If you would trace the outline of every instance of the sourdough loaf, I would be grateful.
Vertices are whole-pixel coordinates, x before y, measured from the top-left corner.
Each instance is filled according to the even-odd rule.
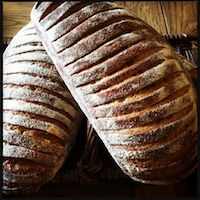
[[[77,103],[90,121],[110,153],[120,168],[134,180],[146,183],[157,184],[170,184],[181,180],[189,175],[196,167],[197,112],[196,107],[195,91],[188,75],[185,71],[183,64],[170,46],[161,35],[143,21],[113,3],[105,2],[88,3],[75,1],[77,2],[45,2],[36,4],[32,10],[31,17],[33,23],[39,36],[42,40],[44,47],[52,59],[60,74]]]
[[[21,195],[30,194],[36,191],[45,183],[52,179],[62,165],[71,148],[75,138],[80,119],[80,113],[77,106],[71,96],[64,83],[60,77],[54,65],[44,49],[40,40],[35,31],[34,27],[30,23],[17,33],[17,34],[12,40],[5,52],[3,56],[3,148],[3,193],[10,195]]]

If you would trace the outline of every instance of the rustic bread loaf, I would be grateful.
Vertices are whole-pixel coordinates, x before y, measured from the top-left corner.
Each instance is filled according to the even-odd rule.
[[[10,195],[17,194],[22,195],[29,194],[38,190],[41,186],[54,177],[57,172],[63,163],[70,150],[75,138],[80,119],[80,113],[77,106],[59,75],[55,67],[43,47],[40,40],[35,31],[34,27],[30,23],[18,32],[9,45],[4,54],[3,69],[3,193]]]
[[[132,15],[125,10],[112,3],[106,2],[89,3],[75,1],[77,2],[45,2],[36,4],[32,10],[31,17],[37,32],[46,50],[52,59],[60,74],[74,98],[90,121],[112,156],[121,169],[134,180],[146,183],[157,184],[168,184],[177,182],[188,176],[196,168],[197,115],[195,93],[193,86],[179,58],[174,52],[171,46],[165,41],[161,35],[143,21]]]

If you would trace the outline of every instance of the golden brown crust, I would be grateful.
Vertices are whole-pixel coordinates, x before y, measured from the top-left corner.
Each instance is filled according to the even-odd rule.
[[[117,5],[110,3],[100,2],[80,6],[76,5],[71,9],[65,4],[60,4],[65,12],[59,21],[53,11],[46,9],[42,3],[37,8],[33,8],[31,18],[40,37],[47,51],[73,96],[94,127],[110,153],[122,170],[132,178],[138,181],[155,184],[165,184],[175,182],[186,177],[180,173],[188,174],[195,164],[196,149],[194,148],[197,129],[197,123],[196,102],[194,89],[182,63],[164,38],[144,22],[123,9],[119,9]],[[136,169],[134,164],[138,158],[145,162],[152,158],[144,172],[141,164]],[[39,19],[42,14],[41,10],[46,11],[51,18],[51,22],[41,23]],[[70,21],[72,16],[83,15],[85,11],[92,13],[90,17],[75,21]],[[106,6],[110,8],[105,11],[94,11],[97,5],[101,7]],[[55,24],[46,31],[45,23]],[[190,158],[190,151],[194,156],[186,163],[182,160]],[[153,173],[154,162],[159,170]],[[194,141],[193,146],[187,143],[189,139]],[[69,27],[64,34],[62,27]],[[172,166],[175,161],[174,170]]]
[[[4,53],[3,96],[3,105],[4,103],[3,118],[4,123],[3,126],[3,179],[4,183],[3,188],[3,192],[8,195],[21,195],[30,194],[37,191],[40,187],[53,178],[63,163],[70,150],[76,136],[77,129],[79,122],[80,114],[77,106],[59,75],[51,60],[44,49],[38,36],[32,24],[30,23],[18,32],[9,45]]]

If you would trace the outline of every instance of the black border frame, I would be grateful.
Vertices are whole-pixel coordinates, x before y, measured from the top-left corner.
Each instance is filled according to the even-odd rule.
[[[120,198],[116,197],[111,198],[111,197],[107,198],[101,197],[103,198],[95,197],[3,197],[2,194],[2,187],[1,190],[1,197],[4,199],[18,199],[26,200],[28,199],[33,200],[49,199],[47,200],[56,199],[62,200],[67,199],[78,199],[76,200],[82,199],[80,200],[89,199],[114,199],[118,200],[122,199],[125,200],[125,199],[129,200],[138,199],[153,199],[157,200],[161,199],[163,200],[168,199],[172,200],[177,199],[182,199],[186,200],[193,199],[200,199],[200,157],[199,159],[200,151],[200,137],[198,132],[198,160],[197,179],[197,197],[188,197],[184,198],[180,197],[171,197],[173,198],[165,197],[147,197],[143,198],[139,197],[118,197]],[[2,100],[3,92],[2,94],[3,72],[3,57],[2,59],[3,52],[2,45],[1,47],[1,56],[0,60],[1,64],[0,71],[0,81],[1,87],[0,91],[1,97],[1,113],[0,117],[1,121],[1,132],[2,133],[2,129],[3,121],[2,123],[3,115],[2,109],[3,107]],[[199,33],[200,27],[200,2],[197,0],[189,0],[190,1],[197,1],[197,9],[198,15],[197,13],[198,18],[197,22],[198,22],[197,28],[198,32],[198,60],[197,63],[199,67],[200,65],[200,53],[199,49],[200,39],[200,31]],[[15,0],[13,1],[0,1],[0,19],[1,17],[0,26],[0,32],[1,44],[3,44],[3,3],[1,2],[26,2],[24,1]],[[197,95],[198,99],[197,104],[197,110],[199,114],[200,112],[199,98],[200,92],[200,82],[199,80],[200,70],[198,70],[197,91]],[[1,179],[1,186],[2,184],[2,159],[0,159],[1,163],[1,173],[0,171]],[[2,156],[2,142],[0,144],[0,148],[1,158]],[[188,3],[188,0],[179,0],[175,0],[178,2],[182,2],[187,1]],[[198,117],[198,127],[200,127],[200,117]],[[1,142],[2,140],[3,142],[2,134],[1,134]],[[168,0],[163,0],[159,2],[166,1]],[[149,0],[152,1],[157,1],[155,0]],[[35,1],[29,1],[32,2],[37,2]],[[28,2],[28,0],[25,1]]]

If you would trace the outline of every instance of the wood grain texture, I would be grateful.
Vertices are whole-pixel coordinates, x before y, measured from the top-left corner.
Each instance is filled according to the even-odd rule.
[[[145,2],[127,1],[117,1],[115,2],[133,14],[137,16],[146,22],[150,25],[160,33],[162,34],[166,34],[167,32],[166,26],[160,3],[159,2],[143,1]]]
[[[176,2],[178,1],[170,2],[166,1],[168,2],[161,2],[161,7],[163,11],[164,18],[166,22],[166,25],[168,34],[179,34],[183,33],[188,34],[197,35],[197,1],[184,1]]]
[[[147,1],[116,1],[116,3],[130,11],[133,14],[139,17],[145,21],[162,34],[175,34],[180,33],[193,34],[197,33],[197,1],[189,1],[191,2],[183,1],[178,2],[174,1],[163,2]],[[30,21],[30,12],[35,2],[3,2],[3,40],[6,41],[10,40],[16,33],[19,30]]]
[[[3,2],[3,41],[8,41],[24,26],[30,21],[30,12],[34,4],[34,2]]]

